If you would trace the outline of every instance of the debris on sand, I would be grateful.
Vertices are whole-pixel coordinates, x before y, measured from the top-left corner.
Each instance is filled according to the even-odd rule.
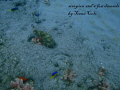
[[[99,73],[99,81],[94,80],[93,83],[95,86],[96,88],[97,86],[98,90],[110,90],[110,85],[101,78],[101,76],[103,76],[105,71],[107,70],[104,68],[103,68],[99,71],[98,75]]]
[[[44,0],[44,3],[49,6],[50,6],[50,1],[48,0]]]
[[[105,71],[107,70],[104,68],[102,68],[99,72],[98,74],[101,76],[103,76]]]
[[[23,84],[23,80],[18,78],[16,78],[15,81],[11,81],[10,86],[16,88],[14,89],[10,89],[13,90],[17,90],[15,89],[24,90],[34,90],[34,86],[33,88],[30,84]]]
[[[65,70],[64,75],[61,79],[65,81],[72,82],[74,81],[74,78],[72,77],[76,77],[76,75],[75,71],[73,71],[68,67],[66,71]]]

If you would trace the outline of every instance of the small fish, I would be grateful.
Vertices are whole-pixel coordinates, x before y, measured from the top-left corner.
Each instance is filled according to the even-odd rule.
[[[56,76],[58,72],[54,72],[51,77],[51,79],[55,77]]]
[[[26,79],[25,75],[24,77],[20,77],[18,78],[23,80],[23,82],[25,82],[29,79]]]
[[[17,11],[18,9],[18,7],[16,7],[9,10],[10,11]]]
[[[33,15],[38,17],[40,15],[38,14],[33,14]]]

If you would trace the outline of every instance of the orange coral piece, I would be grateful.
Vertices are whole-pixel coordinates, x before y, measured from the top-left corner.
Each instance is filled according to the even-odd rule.
[[[24,77],[20,77],[18,78],[23,80],[23,82],[25,82],[29,79],[26,79],[25,75]]]

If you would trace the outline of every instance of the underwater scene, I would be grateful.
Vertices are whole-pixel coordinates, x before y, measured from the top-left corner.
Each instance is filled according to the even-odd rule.
[[[0,90],[120,90],[120,0],[0,0]]]

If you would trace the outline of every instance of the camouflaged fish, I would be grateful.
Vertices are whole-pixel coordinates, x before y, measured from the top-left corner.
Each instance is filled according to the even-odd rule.
[[[38,38],[34,38],[31,40],[35,43],[40,45],[41,44],[42,44],[50,48],[56,47],[55,46],[55,42],[52,37],[53,36],[51,36],[46,32],[38,30],[32,25],[31,25],[33,28],[33,32],[38,36],[40,37]]]

